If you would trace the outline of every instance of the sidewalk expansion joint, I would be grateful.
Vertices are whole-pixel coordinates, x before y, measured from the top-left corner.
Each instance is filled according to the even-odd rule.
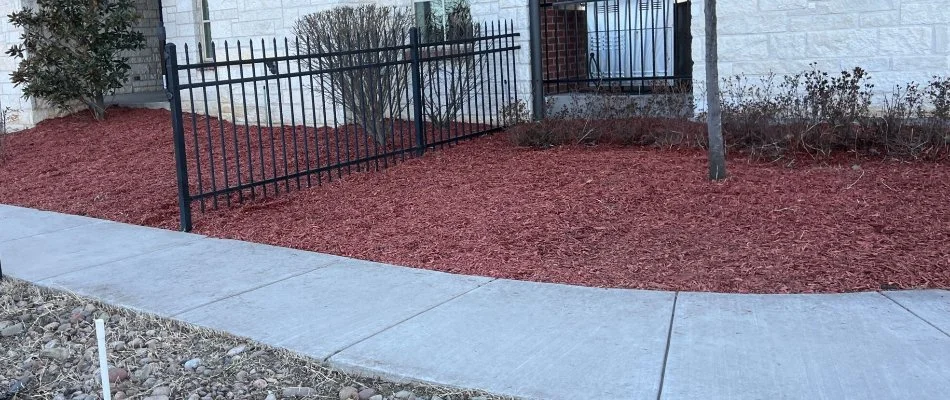
[[[14,238],[5,240],[0,240],[0,243],[4,243],[13,242],[20,240],[32,238],[39,236],[57,233],[79,228],[95,225],[109,223],[112,221],[99,220],[95,220],[90,222],[68,227],[45,232],[41,232],[21,237]]]
[[[335,265],[336,264],[332,262],[327,264],[282,278],[271,282],[266,283],[247,289],[228,295],[219,299],[212,300],[177,312],[168,317],[177,318],[182,315],[195,310],[223,301],[251,292],[298,277]]]
[[[196,242],[183,242],[181,243],[174,243],[163,246],[137,254],[87,266],[74,270],[53,275],[33,280],[36,282],[41,284],[45,281],[56,278],[61,276],[79,272],[86,271],[90,269],[115,263],[131,259],[138,257],[145,256],[159,252],[190,245]]]
[[[940,328],[908,308],[896,300],[887,295],[886,292],[877,292],[909,313],[948,337],[950,337],[950,333]]]
[[[662,365],[658,391],[657,396],[657,400],[661,400],[662,396],[666,370],[671,344],[672,332],[679,291],[674,292],[674,299],[671,312],[666,341],[666,345]]]
[[[327,363],[331,358],[344,351],[358,344],[370,339],[391,329],[423,314],[468,294],[486,285],[498,280],[498,278],[491,278],[491,279],[459,294],[453,296],[432,306],[394,323],[370,335],[356,341],[340,349],[333,352],[322,360]]]

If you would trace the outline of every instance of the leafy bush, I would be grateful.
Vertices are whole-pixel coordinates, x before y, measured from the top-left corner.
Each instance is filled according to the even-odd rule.
[[[11,76],[11,82],[18,86],[23,85],[23,95],[44,100],[61,109],[67,109],[78,99],[90,109],[97,120],[105,118],[104,96],[121,87],[126,79],[130,68],[128,57],[119,55],[124,52],[141,49],[145,44],[144,34],[131,30],[137,18],[134,0],[90,1],[60,0],[37,0],[35,9],[24,9],[9,16],[10,24],[22,28],[21,43],[12,46],[5,54],[21,61]]]

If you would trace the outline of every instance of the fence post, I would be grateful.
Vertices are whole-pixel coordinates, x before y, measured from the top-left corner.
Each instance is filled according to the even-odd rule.
[[[419,155],[425,154],[426,142],[425,127],[423,113],[423,95],[419,48],[419,35],[418,28],[414,27],[409,29],[410,41],[411,73],[412,99],[413,103],[414,123],[416,134],[417,150]]]
[[[192,230],[191,200],[189,195],[188,176],[185,149],[185,142],[181,98],[179,87],[177,56],[175,43],[169,43],[165,45],[164,59],[166,74],[166,95],[170,103],[171,119],[173,131],[174,149],[178,191],[178,198],[180,213],[180,230],[187,232]]]
[[[530,53],[531,76],[532,98],[532,114],[535,121],[545,118],[545,106],[542,77],[541,20],[540,2],[544,0],[529,0]]]

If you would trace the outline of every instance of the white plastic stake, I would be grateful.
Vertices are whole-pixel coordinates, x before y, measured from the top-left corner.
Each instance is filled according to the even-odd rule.
[[[100,374],[102,383],[103,397],[104,400],[111,400],[111,389],[109,379],[109,372],[107,360],[105,334],[104,321],[101,319],[96,319],[95,322],[98,345],[98,349],[100,369]]]

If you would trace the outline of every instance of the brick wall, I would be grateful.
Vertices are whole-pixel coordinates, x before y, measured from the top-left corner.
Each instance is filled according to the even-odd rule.
[[[588,52],[587,29],[587,15],[585,10],[581,9],[542,7],[541,36],[542,46],[542,69],[544,73],[544,79],[584,79],[588,78],[587,56]],[[545,84],[545,93],[552,94],[568,92],[580,87],[588,85],[585,83],[574,83],[570,84]]]

